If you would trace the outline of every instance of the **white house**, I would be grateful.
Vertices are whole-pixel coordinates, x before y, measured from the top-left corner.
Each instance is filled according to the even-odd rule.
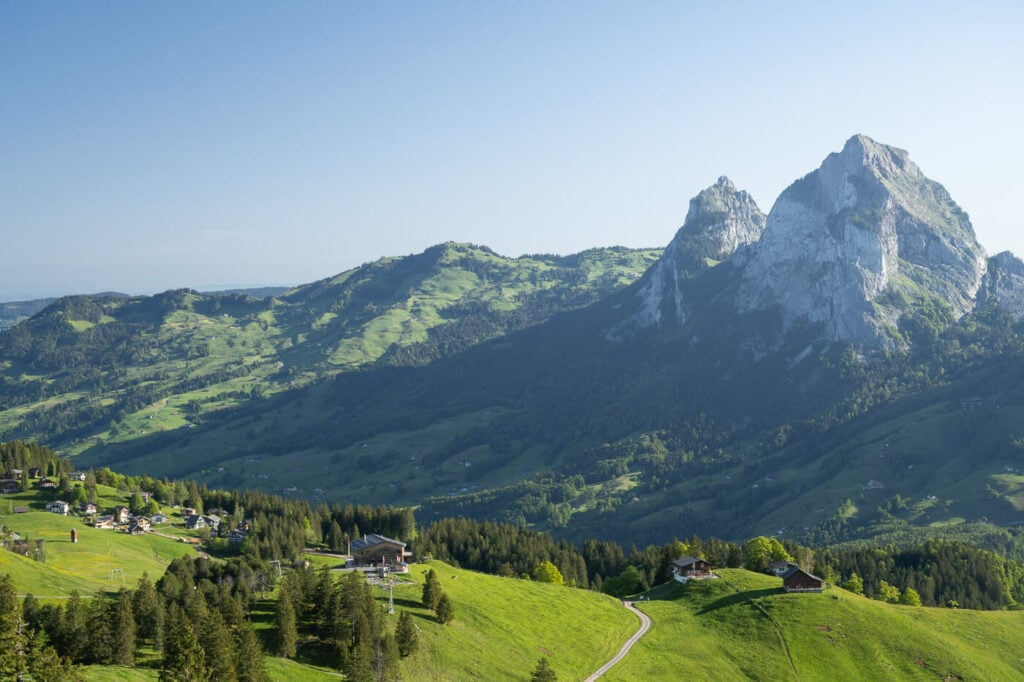
[[[64,515],[68,515],[70,506],[69,503],[61,500],[56,500],[46,504],[46,510],[49,512]]]

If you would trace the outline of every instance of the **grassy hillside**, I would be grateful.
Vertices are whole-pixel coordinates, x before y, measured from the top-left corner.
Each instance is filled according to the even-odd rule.
[[[1012,680],[1024,676],[1024,661],[1016,653],[1024,627],[1024,613],[963,611],[881,604],[833,587],[820,594],[785,594],[778,579],[737,569],[719,571],[724,579],[661,587],[650,593],[650,600],[638,604],[655,622],[650,632],[606,678],[610,680],[679,679],[684,675],[694,679],[743,680],[929,679]]]
[[[638,279],[659,252],[655,250],[597,249],[572,256],[502,257],[481,246],[447,243],[409,257],[387,258],[263,300],[241,293],[199,293],[189,290],[170,291],[153,297],[81,296],[64,298],[0,335],[0,439],[39,440],[72,455],[88,451],[95,459],[108,445],[138,441],[169,431],[187,439],[182,430],[195,427],[218,412],[369,365],[419,365],[588,304]]]
[[[84,595],[92,595],[99,591],[115,591],[121,587],[120,576],[111,581],[111,570],[123,569],[126,585],[132,589],[145,571],[154,581],[161,576],[169,563],[176,557],[195,554],[194,547],[150,533],[138,536],[112,530],[96,529],[85,525],[81,518],[64,516],[37,510],[20,514],[10,514],[12,506],[30,504],[36,510],[45,504],[34,492],[7,496],[0,503],[0,523],[29,541],[30,547],[34,550],[36,540],[44,540],[45,563],[4,549],[0,550],[0,573],[12,574],[18,594],[31,593],[40,597],[66,597],[73,589]],[[77,530],[78,542],[72,544],[70,536],[71,529]],[[113,490],[100,487],[113,500]]]

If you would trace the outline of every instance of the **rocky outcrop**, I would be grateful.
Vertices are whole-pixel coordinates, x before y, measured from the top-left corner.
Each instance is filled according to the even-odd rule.
[[[972,308],[986,267],[985,253],[977,241],[967,215],[955,204],[941,185],[926,178],[905,152],[859,135],[850,139],[841,152],[829,155],[820,168],[789,186],[775,203],[761,239],[738,259],[743,268],[736,305],[741,312],[778,306],[787,325],[802,320],[823,325],[826,339],[876,348],[901,344],[895,325],[909,301],[923,297],[939,298],[957,318]]]
[[[729,258],[739,249],[758,240],[765,229],[766,217],[748,193],[737,189],[727,177],[721,176],[715,184],[701,192],[691,200],[685,221],[658,261],[647,273],[638,293],[641,305],[633,321],[640,327],[650,326],[665,320],[673,320],[679,324],[684,323],[687,315],[682,283],[703,270]]]
[[[1024,262],[1008,251],[992,256],[988,261],[988,267],[978,295],[979,302],[992,302],[1006,310],[1018,321],[1024,319]]]

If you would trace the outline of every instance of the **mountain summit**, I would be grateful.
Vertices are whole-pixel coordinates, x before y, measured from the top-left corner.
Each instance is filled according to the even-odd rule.
[[[646,275],[640,291],[642,305],[634,320],[643,328],[667,319],[673,319],[681,325],[686,319],[686,306],[681,283],[706,269],[729,258],[739,249],[760,239],[766,224],[765,215],[747,192],[737,189],[727,177],[721,175],[715,184],[702,191],[691,200],[685,221],[659,259]]]
[[[972,308],[987,262],[966,213],[954,202],[942,186],[924,176],[904,150],[880,144],[863,135],[855,135],[839,153],[830,154],[818,169],[794,183],[781,194],[771,211],[764,234],[746,258],[736,304],[743,311],[779,306],[787,326],[800,320],[823,324],[825,338],[874,348],[898,346],[903,342],[899,330],[901,318],[914,306],[923,306],[945,320],[957,319]]]

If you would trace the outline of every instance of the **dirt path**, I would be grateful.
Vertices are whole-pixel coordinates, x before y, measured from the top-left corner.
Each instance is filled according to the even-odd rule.
[[[652,622],[649,616],[641,611],[634,607],[633,602],[625,601],[622,604],[637,615],[641,622],[640,628],[630,637],[617,654],[597,671],[586,679],[585,682],[593,682],[599,679],[610,669],[615,665],[622,660],[636,642],[650,629]]]

